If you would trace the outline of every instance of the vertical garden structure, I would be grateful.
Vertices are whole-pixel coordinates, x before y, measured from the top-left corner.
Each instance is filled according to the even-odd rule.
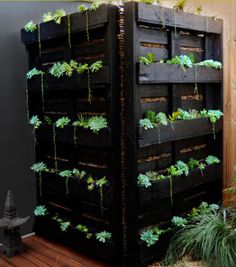
[[[167,125],[158,125],[152,129],[145,129],[138,124],[149,110],[171,114],[179,108],[186,110],[222,110],[222,70],[197,65],[183,70],[180,65],[164,63],[177,55],[193,54],[196,62],[210,59],[221,61],[222,33],[222,21],[161,7],[131,2],[124,5],[124,11],[113,5],[103,5],[95,11],[88,11],[83,14],[77,13],[64,17],[59,25],[52,21],[37,25],[37,30],[31,33],[22,30],[22,39],[29,53],[29,69],[36,68],[44,73],[27,80],[27,89],[29,116],[37,115],[43,123],[35,130],[36,142],[36,161],[46,163],[47,168],[54,171],[43,171],[38,180],[38,192],[39,204],[44,204],[53,217],[45,216],[36,219],[36,232],[49,235],[70,245],[111,261],[116,259],[117,266],[143,266],[162,254],[170,235],[169,231],[160,235],[160,240],[149,246],[139,238],[141,234],[154,225],[164,229],[170,226],[172,216],[185,214],[193,207],[204,201],[215,203],[221,200],[222,178],[222,163],[205,166],[203,171],[198,168],[189,171],[188,175],[173,176],[172,178],[153,181],[146,187],[138,184],[138,176],[149,171],[165,173],[168,168],[179,160],[186,162],[191,158],[201,161],[211,154],[222,160],[222,117],[213,124],[205,117],[188,120],[177,120]],[[96,72],[75,73],[70,77],[65,76],[57,78],[50,75],[49,70],[55,62],[68,62],[72,59],[88,66],[101,59],[103,67]],[[78,115],[87,116],[102,116],[107,119],[108,126],[95,133],[88,128],[72,126],[72,122],[78,120]],[[59,172],[75,168],[86,172],[86,177],[60,177]],[[139,56],[145,56],[151,52],[157,60],[147,65],[139,63]],[[56,120],[64,116],[71,120],[64,128],[55,127]],[[96,234],[104,231],[112,235],[103,243],[96,239]],[[67,231],[61,231],[57,219],[63,223],[70,222]],[[75,226],[79,224],[84,225],[92,236],[88,236]],[[102,187],[95,183],[105,177],[106,181]],[[92,91],[92,98],[88,100],[88,91]]]

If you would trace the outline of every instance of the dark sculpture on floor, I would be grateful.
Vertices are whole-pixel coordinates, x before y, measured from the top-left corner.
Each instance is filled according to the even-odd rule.
[[[20,226],[26,222],[29,218],[30,217],[22,218],[17,217],[17,212],[12,192],[9,190],[7,194],[5,205],[4,213],[4,217],[0,220],[0,228],[3,228],[3,237],[1,250],[7,257],[11,257],[15,255],[19,254],[23,252],[23,246],[21,237],[20,232]]]

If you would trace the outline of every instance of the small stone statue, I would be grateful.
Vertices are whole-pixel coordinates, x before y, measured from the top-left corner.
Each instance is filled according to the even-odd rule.
[[[3,228],[3,237],[1,250],[7,257],[11,257],[17,254],[19,254],[23,252],[23,246],[21,237],[20,232],[20,226],[26,222],[29,218],[30,217],[22,218],[17,217],[17,212],[12,192],[9,190],[7,194],[5,205],[4,213],[4,217],[0,220],[0,227]]]

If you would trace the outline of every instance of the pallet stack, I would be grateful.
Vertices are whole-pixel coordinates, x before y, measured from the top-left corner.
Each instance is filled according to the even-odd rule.
[[[183,71],[180,66],[161,63],[155,63],[148,66],[138,63],[138,58],[152,52],[157,60],[166,60],[178,55],[188,55],[191,51],[198,62],[206,59],[221,60],[222,21],[157,6],[129,2],[124,5],[124,14],[117,6],[103,5],[96,11],[89,11],[87,26],[85,14],[75,13],[62,19],[62,23],[58,26],[53,22],[42,23],[37,32],[29,33],[22,30],[22,39],[29,53],[29,69],[36,67],[48,74],[43,74],[44,108],[42,101],[42,81],[40,75],[28,80],[29,111],[31,116],[36,114],[40,117],[49,116],[54,121],[60,117],[67,116],[74,122],[79,115],[101,115],[107,118],[108,126],[96,135],[87,129],[80,128],[76,129],[76,147],[74,143],[74,127],[70,125],[62,129],[56,129],[56,141],[58,169],[63,170],[77,168],[99,178],[106,176],[108,181],[103,191],[103,207],[101,211],[101,196],[99,190],[87,191],[86,183],[75,178],[68,179],[69,194],[65,194],[65,181],[56,174],[44,173],[42,177],[42,201],[50,211],[56,212],[75,224],[80,223],[97,232],[104,230],[112,233],[112,239],[105,243],[100,243],[95,239],[87,239],[80,233],[73,231],[62,232],[50,221],[45,222],[46,218],[37,219],[36,229],[40,234],[49,235],[73,247],[101,257],[112,262],[112,266],[143,266],[161,255],[165,249],[169,235],[162,235],[160,242],[150,247],[140,240],[140,234],[151,225],[159,225],[170,221],[173,216],[183,214],[204,201],[215,203],[221,200],[222,180],[222,164],[207,166],[202,177],[199,170],[191,171],[188,177],[180,176],[173,180],[171,195],[169,180],[156,181],[150,188],[140,187],[137,182],[138,175],[147,171],[161,171],[180,160],[185,162],[190,158],[202,159],[208,155],[215,155],[222,160],[222,119],[215,124],[215,140],[212,133],[212,125],[204,118],[186,121],[176,121],[170,126],[160,126],[157,134],[157,129],[144,130],[138,124],[148,110],[170,114],[180,108],[185,110],[222,109],[222,71],[200,66]],[[101,59],[104,67],[90,78],[93,95],[91,105],[87,100],[88,76],[77,76],[56,78],[47,73],[53,63],[72,60],[83,63],[90,63]],[[43,124],[36,132],[36,158],[54,169],[53,125]],[[68,17],[70,21],[70,32],[71,46],[68,41]],[[197,83],[198,90],[197,97],[194,89]]]

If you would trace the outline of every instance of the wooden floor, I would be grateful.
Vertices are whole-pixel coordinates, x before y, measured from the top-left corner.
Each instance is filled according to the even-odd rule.
[[[54,267],[109,267],[106,265],[93,259],[91,259],[86,256],[77,253],[70,249],[66,248],[61,245],[49,241],[37,236],[32,236],[24,239],[23,240],[26,250],[22,255],[18,255],[11,258],[6,258],[4,255],[0,254],[0,267],[10,267],[14,266],[19,267],[36,267],[34,266],[43,267],[49,267],[47,266]]]

